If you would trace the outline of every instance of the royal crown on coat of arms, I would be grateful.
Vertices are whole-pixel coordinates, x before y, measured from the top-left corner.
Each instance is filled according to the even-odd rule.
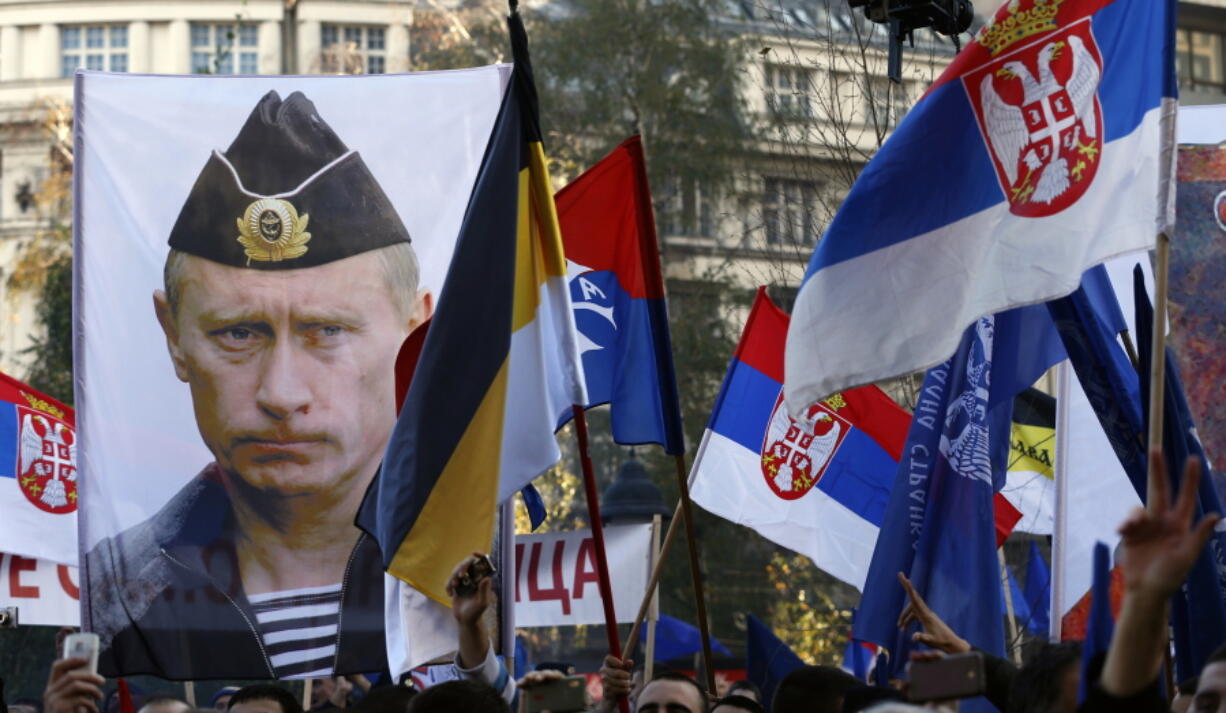
[[[1018,42],[1029,37],[1057,29],[1056,19],[1061,5],[1065,0],[1032,0],[1029,7],[1022,9],[1020,0],[1011,0],[1004,9],[1003,15],[983,27],[977,35],[978,42],[987,49],[992,56],[996,56]]]

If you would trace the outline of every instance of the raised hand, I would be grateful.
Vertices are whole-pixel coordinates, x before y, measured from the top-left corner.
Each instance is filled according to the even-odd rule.
[[[1123,575],[1126,590],[1164,600],[1178,591],[1221,516],[1216,513],[1207,514],[1192,527],[1196,507],[1201,468],[1200,459],[1192,458],[1186,463],[1182,483],[1173,506],[1170,502],[1170,484],[1165,462],[1160,450],[1150,453],[1151,487],[1148,509],[1136,508],[1120,527],[1121,545],[1118,564]]]
[[[910,599],[898,618],[898,628],[904,628],[914,621],[918,621],[922,630],[912,635],[912,640],[948,654],[965,653],[971,651],[971,644],[959,636],[934,612],[930,609],[909,580],[903,573],[899,572],[898,579]]]

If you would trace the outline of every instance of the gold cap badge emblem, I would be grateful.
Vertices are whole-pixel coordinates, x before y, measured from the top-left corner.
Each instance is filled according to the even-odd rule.
[[[306,244],[312,236],[306,230],[309,214],[299,215],[292,204],[281,199],[265,198],[251,203],[236,222],[240,234],[237,239],[243,247],[249,264],[251,260],[276,262],[299,257],[308,251]]]

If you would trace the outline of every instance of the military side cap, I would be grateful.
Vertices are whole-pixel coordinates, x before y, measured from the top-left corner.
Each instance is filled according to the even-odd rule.
[[[170,234],[168,243],[173,249],[231,266],[270,270],[297,269],[321,265],[375,249],[410,241],[410,236],[392,204],[356,151],[349,150],[301,91],[292,93],[284,101],[272,90],[261,99],[226,152],[214,150],[197,179]]]

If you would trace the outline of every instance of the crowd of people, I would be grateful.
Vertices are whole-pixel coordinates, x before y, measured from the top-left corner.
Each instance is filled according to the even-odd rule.
[[[1187,466],[1179,493],[1171,497],[1169,478],[1159,454],[1151,458],[1155,487],[1148,508],[1135,511],[1122,525],[1118,562],[1125,589],[1108,650],[1083,669],[1080,646],[1074,642],[1042,645],[1023,666],[980,652],[984,662],[983,695],[1003,713],[1188,713],[1226,713],[1226,644],[1212,655],[1196,679],[1180,683],[1169,701],[1161,681],[1166,651],[1169,600],[1179,589],[1220,517],[1213,513],[1193,523],[1200,470],[1196,461]],[[354,713],[506,713],[531,710],[532,694],[565,677],[560,671],[535,671],[515,682],[493,650],[483,614],[495,603],[491,579],[483,579],[474,587],[460,587],[476,557],[457,564],[448,586],[459,634],[453,679],[418,691],[409,683],[373,685],[362,675],[318,680],[311,695],[311,711],[350,707]],[[736,682],[717,699],[688,674],[666,670],[645,681],[635,662],[608,656],[601,670],[602,697],[586,710],[612,712],[625,700],[633,713],[766,713],[762,692],[749,681]],[[929,702],[926,708],[908,702],[908,681],[892,681],[889,687],[873,686],[834,666],[810,665],[791,671],[771,693],[770,713],[897,713],[932,709],[956,710],[957,702]],[[207,708],[192,708],[179,698],[160,696],[145,697],[138,713],[304,713],[302,702],[281,684],[265,683],[218,691]],[[104,679],[90,672],[84,659],[66,658],[53,664],[40,713],[114,713],[113,704],[103,702]],[[898,578],[910,598],[898,625],[919,624],[912,638],[924,648],[912,655],[912,663],[972,653],[974,648],[932,611],[904,575]]]

